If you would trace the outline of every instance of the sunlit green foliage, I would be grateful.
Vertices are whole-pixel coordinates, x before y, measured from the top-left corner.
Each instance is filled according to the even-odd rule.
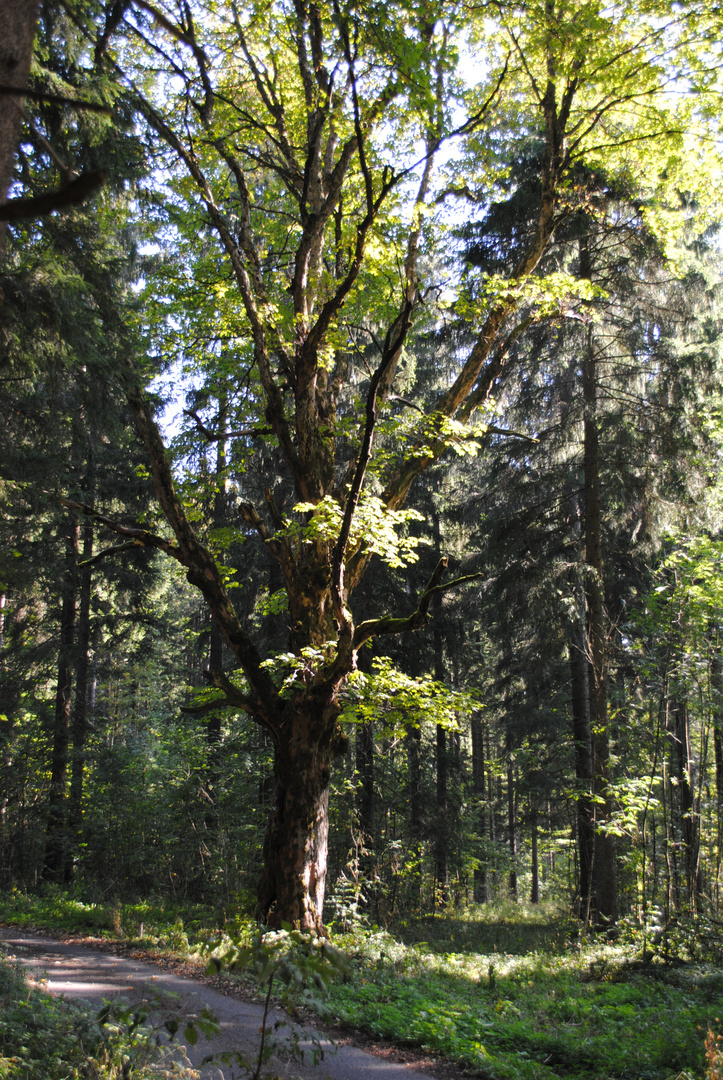
[[[575,1080],[644,1078],[665,1080],[687,1068],[696,1076],[703,1064],[703,1035],[700,1028],[723,1002],[723,982],[713,966],[681,974],[666,968],[637,971],[634,948],[581,942],[569,926],[538,910],[535,914],[493,908],[468,920],[438,920],[427,924],[430,940],[406,947],[382,930],[338,939],[355,957],[353,980],[332,989],[332,1003],[340,1018],[363,1027],[377,1037],[407,1041],[436,1051],[487,1078],[549,1080],[561,1075]],[[409,924],[415,938],[423,928]]]
[[[148,1080],[175,1077],[193,1080],[199,1073],[184,1064],[176,1046],[162,1045],[156,1041],[154,1030],[144,1025],[150,1013],[137,1007],[133,1010],[116,1005],[97,1016],[95,1010],[52,997],[25,979],[18,968],[0,957],[0,1074],[4,1080]]]

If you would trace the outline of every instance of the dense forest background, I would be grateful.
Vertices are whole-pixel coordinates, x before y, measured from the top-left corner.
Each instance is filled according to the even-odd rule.
[[[43,4],[11,197],[36,195],[73,176],[103,170],[105,185],[88,204],[8,222],[1,277],[0,888],[67,885],[89,898],[159,895],[253,908],[269,816],[279,799],[273,727],[236,699],[248,674],[188,570],[170,550],[173,538],[129,386],[131,370],[165,436],[179,505],[213,563],[281,701],[311,685],[329,661],[324,638],[300,636],[289,610],[289,574],[277,541],[336,549],[346,502],[299,495],[273,403],[299,392],[291,372],[259,370],[257,330],[226,255],[234,243],[269,282],[268,309],[288,304],[308,216],[296,225],[280,191],[292,156],[267,118],[300,107],[305,39],[320,89],[323,64],[347,69],[343,119],[319,112],[340,143],[357,122],[349,191],[328,210],[329,244],[309,278],[338,281],[339,311],[316,361],[336,387],[337,470],[362,458],[357,431],[394,327],[409,316],[374,427],[375,442],[346,565],[366,560],[354,596],[355,626],[401,613],[410,633],[390,634],[379,622],[338,684],[338,721],[343,733],[331,771],[325,920],[391,922],[409,914],[506,898],[563,900],[583,921],[665,923],[680,912],[719,914],[723,896],[723,614],[720,462],[723,451],[719,120],[709,103],[717,86],[720,19],[701,5],[500,4],[423,14],[408,8],[262,7],[238,16],[181,4]],[[539,67],[576,106],[553,192]],[[443,405],[493,314],[497,322],[486,369],[455,418]],[[234,108],[223,80],[221,35],[234,33],[243,76]],[[256,256],[244,238],[244,205],[231,184],[237,165],[251,179]],[[556,216],[533,263],[529,251],[548,194]],[[224,145],[207,114],[213,79],[215,118],[236,130]],[[389,485],[412,462],[404,510]],[[364,274],[346,284],[362,228]],[[300,315],[277,318],[291,341]],[[441,558],[452,587],[439,588]]]

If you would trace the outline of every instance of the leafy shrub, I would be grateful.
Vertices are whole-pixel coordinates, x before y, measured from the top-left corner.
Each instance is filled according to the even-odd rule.
[[[158,1046],[153,1031],[143,1024],[149,1014],[138,1008],[123,1014],[123,1006],[114,1005],[115,1014],[111,1017],[111,1007],[97,1016],[93,1011],[51,996],[28,984],[19,968],[0,959],[0,1077],[7,1080],[152,1080],[173,1076],[178,1080],[196,1078],[198,1073],[182,1065],[175,1049],[172,1060],[167,1049]]]

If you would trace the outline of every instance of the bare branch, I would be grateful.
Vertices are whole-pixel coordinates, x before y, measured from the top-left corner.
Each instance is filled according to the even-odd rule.
[[[136,540],[125,544],[115,545],[105,549],[91,558],[79,562],[79,567],[88,567],[96,564],[108,557],[131,550],[135,550],[149,546],[145,544],[140,540]]]
[[[256,697],[257,715],[271,724],[278,702],[278,692],[269,674],[261,665],[261,658],[253,641],[243,627],[229,597],[215,560],[208,550],[198,540],[186,515],[181,501],[176,494],[173,476],[160,433],[144,397],[129,371],[126,390],[127,399],[143,442],[147,451],[159,503],[178,543],[172,553],[187,569],[187,578],[203,595],[230,649],[237,658]]]
[[[224,432],[223,434],[215,433],[204,424],[197,411],[191,410],[184,410],[184,415],[194,420],[198,430],[209,443],[217,442],[222,439],[245,438],[255,438],[273,433],[273,428],[269,427],[254,428],[228,432]]]
[[[400,403],[407,407],[415,410],[424,415],[424,409],[412,402],[398,395],[390,394],[386,400]]]
[[[138,526],[126,525],[111,518],[97,510],[91,505],[46,492],[46,494],[68,509],[73,510],[107,528],[118,535],[131,538],[134,543],[120,546],[115,550],[124,550],[132,547],[141,546],[161,550],[177,560],[182,562],[180,549],[164,538],[150,532]]]
[[[254,708],[254,704],[253,700],[247,697],[228,677],[224,672],[217,668],[211,668],[204,673],[204,677],[215,687],[222,690],[226,696],[227,702],[237,708],[248,711]]]

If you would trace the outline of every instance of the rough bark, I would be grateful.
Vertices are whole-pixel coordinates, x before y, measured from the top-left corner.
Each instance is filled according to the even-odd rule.
[[[26,87],[30,68],[39,4],[33,0],[0,0],[0,84],[4,86]],[[22,103],[22,96],[0,95],[0,205],[5,204],[12,175],[21,122],[21,115],[16,103]],[[0,255],[4,247],[5,225],[0,223]]]
[[[334,758],[340,751],[336,731],[337,709],[334,703],[322,699],[297,705],[285,717],[279,736],[282,741],[275,754],[275,800],[264,843],[264,868],[259,888],[258,919],[266,925],[278,926],[285,921],[323,934],[323,911],[327,866],[329,781]],[[325,737],[319,738],[320,727]]]

